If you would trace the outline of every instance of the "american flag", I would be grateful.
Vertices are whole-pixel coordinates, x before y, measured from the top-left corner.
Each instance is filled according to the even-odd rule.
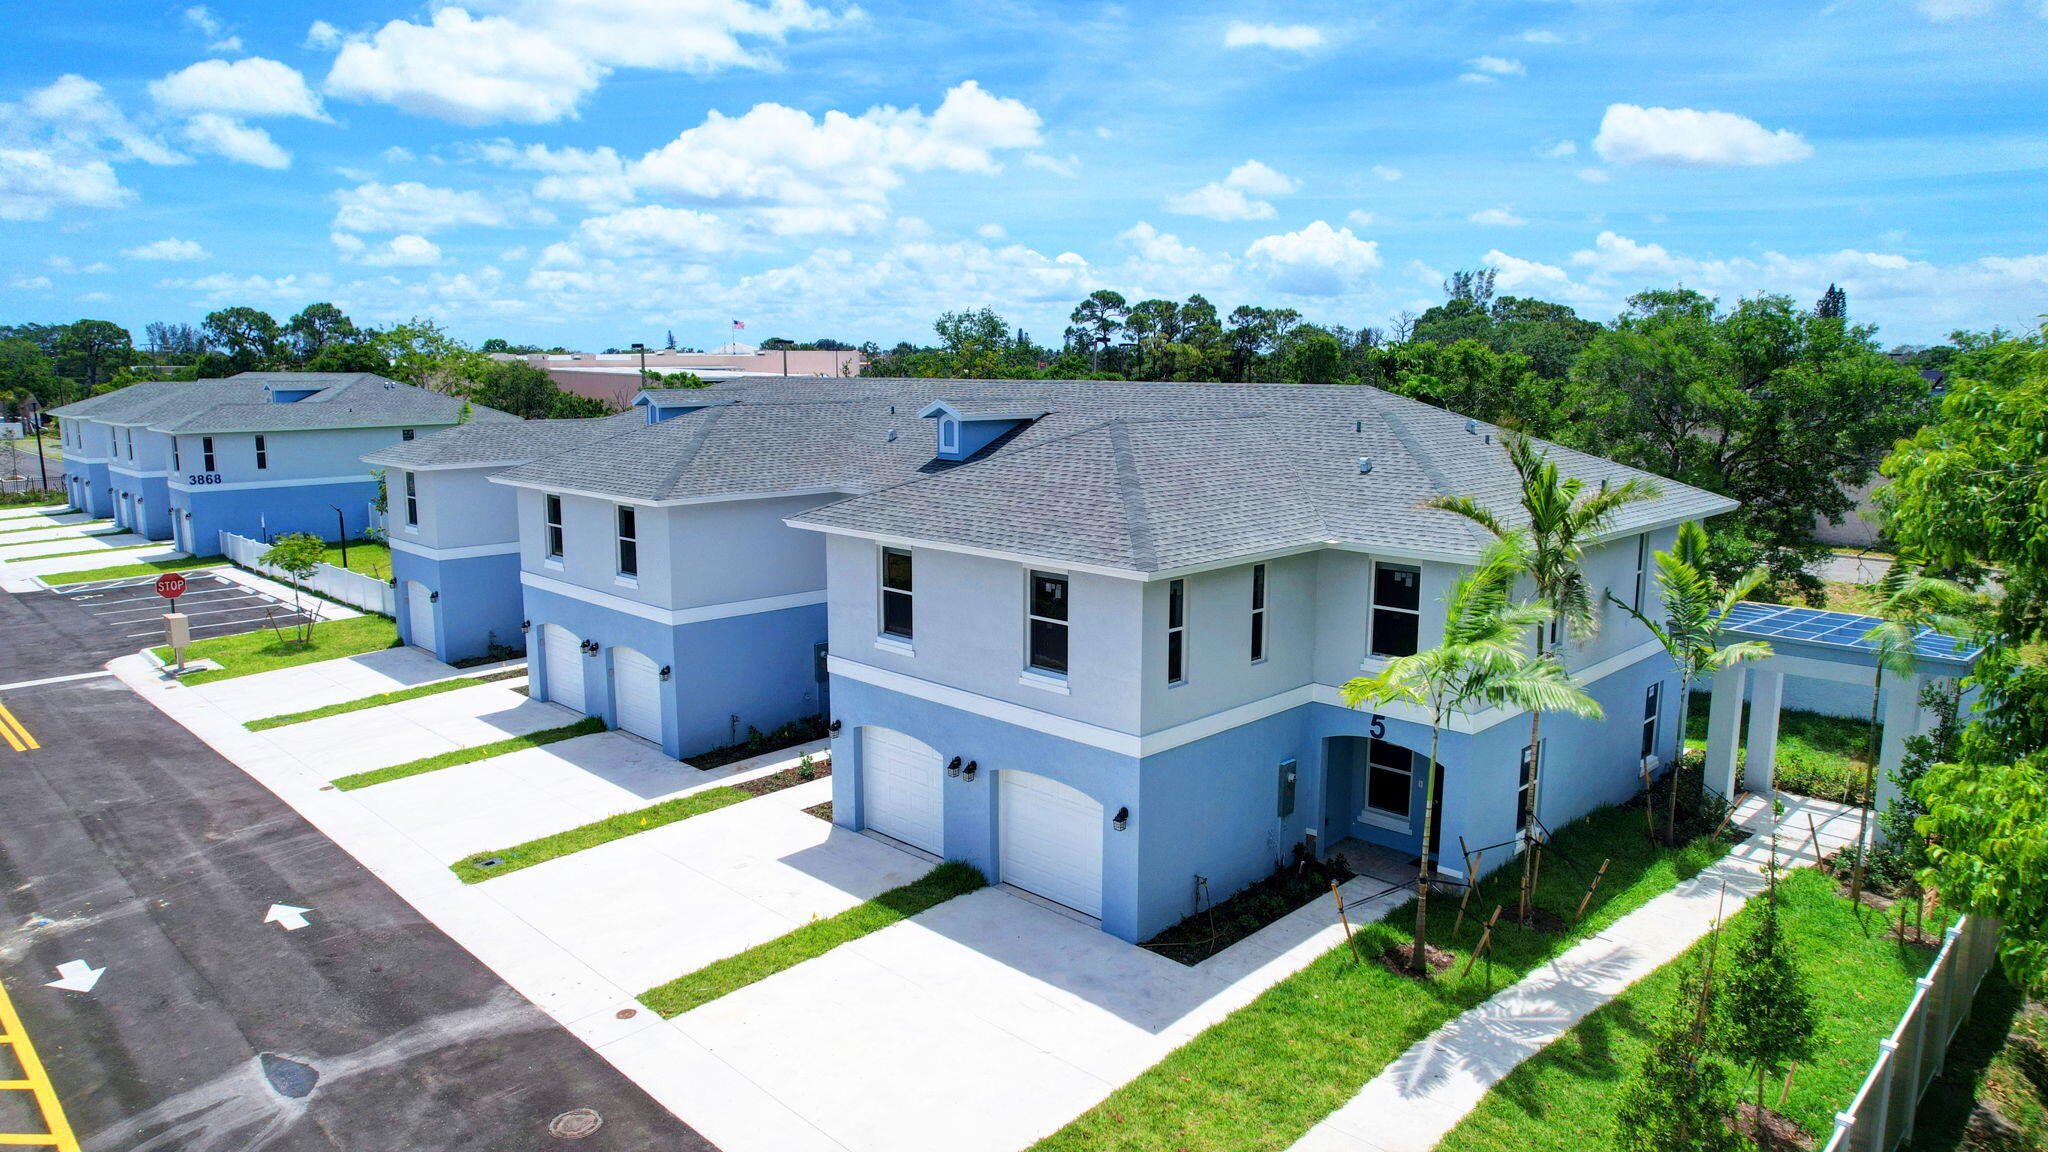
[[[744,322],[734,318],[731,322],[733,330],[743,330],[746,326]]]

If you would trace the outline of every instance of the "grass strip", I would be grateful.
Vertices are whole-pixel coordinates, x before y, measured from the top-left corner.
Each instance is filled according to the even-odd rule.
[[[464,749],[459,749],[395,765],[349,775],[333,780],[333,786],[342,791],[356,790],[379,784],[491,758],[572,738],[606,731],[602,717],[586,717],[575,723]]]
[[[918,914],[951,899],[987,886],[986,877],[972,865],[957,860],[939,864],[918,880],[896,887],[841,913],[803,925],[797,929],[653,988],[637,997],[643,1005],[669,1019],[825,953],[841,945]]]
[[[1701,837],[1671,850],[1647,840],[1640,800],[1628,808],[1603,808],[1558,831],[1544,862],[1536,904],[1568,922],[1603,858],[1611,863],[1585,917],[1562,933],[1546,934],[1503,922],[1495,929],[1489,960],[1459,973],[1479,925],[1499,905],[1514,906],[1522,869],[1502,866],[1478,886],[1460,935],[1451,934],[1457,899],[1432,900],[1431,944],[1453,951],[1459,964],[1424,984],[1394,973],[1374,959],[1391,946],[1411,940],[1413,902],[1356,931],[1361,964],[1342,943],[1185,1044],[1035,1148],[1060,1151],[1143,1150],[1150,1152],[1236,1152],[1286,1149],[1411,1046],[1447,1021],[1712,863],[1730,848],[1726,840]]]
[[[19,563],[43,560],[104,554],[172,546],[164,542],[149,542],[149,543],[116,547],[7,558],[4,563]]]
[[[524,667],[484,676],[459,678],[425,684],[305,711],[269,717],[245,722],[244,727],[251,731],[262,731],[462,689],[526,675]]]
[[[316,623],[309,642],[299,643],[279,636],[273,629],[194,641],[186,650],[186,660],[212,659],[222,667],[192,672],[181,678],[185,684],[200,684],[396,647],[399,642],[394,621],[384,616],[366,615]],[[176,659],[168,646],[152,649],[158,658],[168,663]],[[287,625],[286,637],[295,631]]]
[[[159,574],[172,571],[186,571],[224,566],[227,562],[224,557],[217,555],[142,562],[51,574],[40,577],[45,583],[54,586]]]
[[[1915,983],[1932,961],[1934,950],[1888,937],[1885,913],[1856,907],[1837,891],[1837,882],[1809,867],[1787,874],[1781,882],[1780,920],[1814,1000],[1820,1025],[1816,1040],[1818,1058],[1799,1066],[1784,1106],[1779,1106],[1782,1079],[1768,1083],[1765,1104],[1822,1140],[1832,1131],[1833,1113],[1848,1106],[1913,993]],[[1672,1004],[1683,959],[1663,966],[1596,1011],[1507,1076],[1436,1147],[1438,1152],[1596,1152],[1614,1147],[1614,1115],[1620,1084],[1635,1074],[1650,1044],[1649,1029]],[[1755,1070],[1731,1067],[1728,1076],[1742,1099],[1754,1098]],[[1729,921],[1734,932],[1757,912],[1756,899]],[[1703,938],[1688,954],[1702,959],[1712,944]],[[1720,957],[1725,965],[1735,935],[1723,939]]]

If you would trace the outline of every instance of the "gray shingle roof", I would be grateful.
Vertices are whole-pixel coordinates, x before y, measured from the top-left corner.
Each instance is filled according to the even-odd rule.
[[[740,403],[693,412],[607,440],[599,450],[556,454],[499,475],[505,482],[653,501],[778,492],[847,493],[847,498],[792,518],[799,526],[975,547],[1132,571],[1151,572],[1327,542],[1404,554],[1476,558],[1486,537],[1463,518],[1418,506],[1439,493],[1472,495],[1519,521],[1518,483],[1493,428],[1405,398],[1361,386],[1166,384],[1080,381],[806,380],[731,382]],[[932,423],[915,414],[937,399],[979,411],[1043,410],[1046,414],[964,461],[937,461]],[[1661,480],[1661,497],[1624,508],[1612,522],[1615,536],[1732,509],[1732,500]],[[1552,445],[1560,470],[1593,484],[1646,476],[1636,470]],[[1372,458],[1372,472],[1360,474],[1359,457]]]
[[[362,457],[368,463],[408,469],[425,469],[521,463],[582,446],[646,426],[646,413],[637,410],[593,419],[473,421],[403,442]]]
[[[461,418],[462,400],[367,373],[250,373],[222,380],[144,382],[52,410],[60,418],[72,417],[118,424],[142,424],[156,431],[191,434],[450,424]],[[271,401],[269,387],[319,390],[290,404]],[[480,405],[470,405],[471,421],[514,420],[511,415]]]

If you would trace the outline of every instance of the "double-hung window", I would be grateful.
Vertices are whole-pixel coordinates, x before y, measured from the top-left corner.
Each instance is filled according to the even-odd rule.
[[[908,641],[914,637],[914,588],[913,558],[910,551],[884,547],[881,558],[881,631],[884,635]]]
[[[1169,685],[1178,685],[1186,682],[1186,663],[1187,613],[1185,581],[1180,578],[1168,581],[1168,595],[1166,645],[1166,678]]]
[[[404,473],[404,489],[405,523],[409,526],[417,526],[419,522],[419,511],[415,473],[409,471]]]
[[[620,504],[617,508],[617,553],[618,575],[637,579],[637,539],[636,510],[632,507]]]
[[[1375,562],[1370,629],[1370,652],[1372,656],[1389,657],[1409,656],[1417,653],[1420,615],[1420,569],[1413,566]]]
[[[213,437],[209,436],[204,436],[201,443],[202,455],[202,472],[211,473],[216,471],[216,460]]]
[[[1031,669],[1064,677],[1068,670],[1069,642],[1069,579],[1063,575],[1034,571],[1029,573],[1028,606],[1028,664]]]
[[[1524,746],[1521,752],[1518,785],[1515,800],[1515,816],[1517,832],[1528,831],[1534,813],[1532,804],[1534,786],[1537,776],[1539,757],[1542,751],[1540,745]]]
[[[256,435],[254,439],[255,449],[255,467],[259,470],[267,469],[267,446],[266,437],[262,435]]]
[[[1663,684],[1659,682],[1650,685],[1646,692],[1641,747],[1641,756],[1647,758],[1655,754],[1657,746]]]
[[[1648,564],[1648,534],[1644,533],[1637,536],[1632,602],[1636,611],[1642,613],[1645,609],[1645,598]]]
[[[561,559],[564,552],[563,520],[561,498],[555,494],[544,495],[544,507],[546,531],[546,556],[551,559]]]
[[[1262,563],[1252,565],[1250,612],[1250,661],[1255,664],[1266,660],[1266,620],[1267,566]]]
[[[1365,806],[1372,812],[1405,820],[1411,815],[1414,762],[1414,754],[1407,749],[1389,742],[1374,739],[1368,741]]]

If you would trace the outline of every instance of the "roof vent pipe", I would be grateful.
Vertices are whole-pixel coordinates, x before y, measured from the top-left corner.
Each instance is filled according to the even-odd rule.
[[[1360,457],[1357,462],[1359,474],[1363,475],[1370,474],[1373,469],[1373,460],[1369,457]]]
[[[1362,433],[1362,419],[1355,422],[1355,432]]]
[[[897,431],[893,428],[887,430],[885,434],[885,440],[889,442],[895,441],[897,437]]]
[[[1474,419],[1468,419],[1464,429],[1470,434],[1477,434],[1478,430],[1478,422]]]

